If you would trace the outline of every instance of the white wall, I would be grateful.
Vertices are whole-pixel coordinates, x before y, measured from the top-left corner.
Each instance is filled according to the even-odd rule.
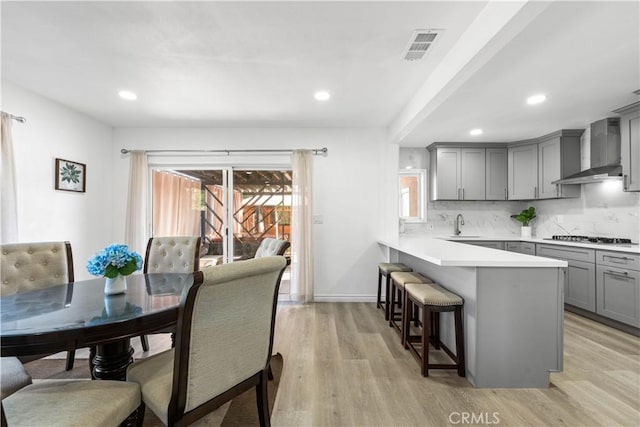
[[[317,301],[374,301],[376,293],[377,264],[381,259],[376,239],[380,234],[380,170],[389,146],[386,142],[385,129],[217,129],[147,128],[139,129],[117,128],[114,132],[114,210],[125,210],[129,161],[128,157],[120,154],[119,149],[216,149],[329,148],[328,157],[314,156],[314,215],[321,215],[324,223],[314,225],[314,247],[315,295]],[[172,163],[191,166],[237,163],[243,165],[291,164],[288,156],[203,156],[156,157],[149,160],[153,163]],[[114,235],[118,238],[124,237],[124,221],[116,217],[114,224]]]
[[[97,251],[112,242],[112,189],[111,178],[112,128],[89,117],[3,80],[2,85],[2,110],[12,114],[26,117],[27,121],[24,125],[14,121],[13,132],[17,187],[19,240],[23,242],[38,241],[70,241],[73,250],[75,276],[78,281],[92,277],[85,270],[86,260]],[[55,157],[86,164],[87,180],[85,193],[54,190],[54,176]]]

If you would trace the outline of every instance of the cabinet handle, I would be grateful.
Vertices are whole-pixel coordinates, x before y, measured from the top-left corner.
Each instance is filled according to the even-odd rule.
[[[622,277],[628,277],[628,272],[624,271],[606,270],[609,274],[616,275]]]
[[[605,258],[607,258],[611,260],[617,259],[618,260],[622,260],[626,265],[626,261],[630,260],[634,260],[632,258],[622,257],[612,256],[608,256],[606,255],[602,257]],[[615,262],[617,261],[612,261]]]
[[[536,185],[534,188],[534,198],[536,198],[537,200],[538,196],[538,188]]]
[[[508,200],[508,188],[505,188],[505,200]]]
[[[464,188],[461,189],[462,193],[462,200],[466,199],[465,198],[464,193]]]
[[[560,185],[558,184],[556,184],[556,196],[559,197],[560,195]]]
[[[625,190],[625,192],[628,188],[628,175],[624,174],[623,177],[623,190]]]

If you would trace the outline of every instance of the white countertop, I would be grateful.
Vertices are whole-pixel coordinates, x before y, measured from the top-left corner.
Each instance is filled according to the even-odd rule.
[[[474,267],[567,267],[567,262],[559,260],[517,253],[465,244],[440,238],[421,236],[417,237],[403,237],[392,240],[379,240],[378,243],[385,246],[416,257],[439,266]],[[492,239],[476,238],[472,240],[484,241]],[[457,240],[465,240],[461,238]]]
[[[462,235],[458,237],[448,236],[428,236],[433,238],[444,239],[450,241],[514,241],[527,242],[539,244],[544,244],[565,246],[580,247],[598,250],[621,252],[640,254],[640,245],[614,245],[604,244],[582,243],[566,241],[548,240],[541,238],[522,238],[518,236],[466,236]]]

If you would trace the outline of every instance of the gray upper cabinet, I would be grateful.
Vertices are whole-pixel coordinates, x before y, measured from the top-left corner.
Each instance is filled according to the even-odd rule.
[[[485,200],[485,170],[486,166],[485,159],[485,148],[461,148],[461,166],[460,170],[461,192],[461,200]]]
[[[442,147],[431,153],[436,155],[435,172],[432,165],[432,171],[436,174],[431,178],[436,180],[436,194],[433,196],[438,200],[460,200],[460,180],[461,158],[461,153],[459,148],[446,148]]]
[[[507,200],[508,195],[507,192],[507,148],[486,148],[486,181],[485,185],[486,191],[486,200]]]
[[[555,133],[541,138],[538,147],[538,199],[545,199],[565,197],[579,197],[581,189],[580,184],[568,185],[553,184],[553,182],[560,179],[579,172],[580,170],[580,140],[583,130],[564,130],[559,133]]]
[[[508,148],[508,168],[509,200],[535,199],[537,194],[538,166],[538,143],[514,146]]]
[[[622,115],[620,121],[621,133],[621,156],[623,172],[623,183],[625,191],[640,191],[640,101],[626,107],[613,111]]]
[[[440,146],[434,149],[430,149],[430,162],[431,200],[485,200],[485,148],[468,148]]]
[[[580,185],[558,185],[552,183],[557,180],[580,171],[580,137],[584,130],[562,130],[545,136],[510,146],[508,150],[508,170],[509,200],[520,200],[547,199],[580,196]]]

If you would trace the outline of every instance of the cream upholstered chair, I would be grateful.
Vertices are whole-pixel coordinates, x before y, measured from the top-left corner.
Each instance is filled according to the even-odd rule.
[[[97,380],[43,380],[20,389],[2,400],[2,425],[14,427],[27,426],[115,426],[127,420],[129,425],[142,425],[144,414],[144,405],[141,401],[140,388],[138,384],[119,381]]]
[[[0,389],[1,393],[0,400],[12,394],[18,390],[28,385],[32,384],[32,378],[25,370],[21,362],[15,357],[0,357]]]
[[[33,243],[17,243],[0,245],[0,295],[4,296],[61,285],[74,281],[73,259],[70,242],[35,242]],[[70,371],[73,367],[75,351],[68,351],[66,369]]]
[[[154,237],[149,239],[146,251],[145,260],[143,270],[145,274],[160,273],[191,273],[199,269],[199,253],[201,240],[200,237],[190,236]]]
[[[290,246],[290,242],[288,241],[271,238],[264,238],[261,242],[256,252],[254,257],[257,258],[268,256],[274,256],[283,255]]]
[[[165,273],[191,273],[198,270],[199,266],[201,238],[194,236],[170,236],[166,237],[153,237],[149,239],[146,251],[143,272],[146,274]],[[148,351],[149,347],[148,340],[145,334],[140,336],[142,346],[144,351]],[[157,333],[175,333],[174,328],[157,331]]]
[[[267,373],[272,347],[278,289],[281,277],[287,263],[283,256],[254,259],[209,267],[195,274],[197,279],[181,303],[175,348],[136,362],[128,367],[127,380],[140,383],[143,402],[167,425],[190,424],[246,390],[256,387],[258,412],[261,426],[270,425],[269,410],[267,396]]]

